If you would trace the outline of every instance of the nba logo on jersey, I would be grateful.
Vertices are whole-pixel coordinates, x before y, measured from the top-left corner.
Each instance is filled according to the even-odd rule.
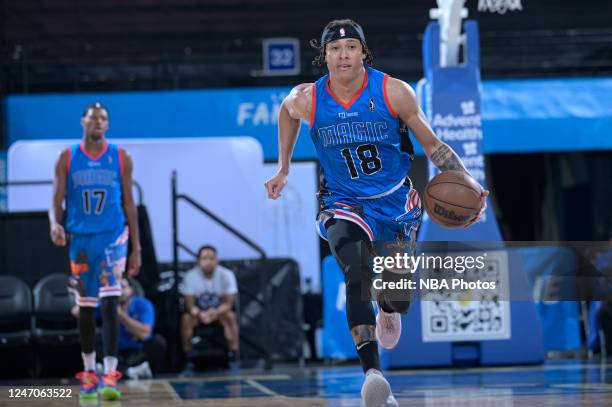
[[[340,35],[341,37],[345,37],[346,33],[345,34],[345,30],[344,28],[340,28]]]
[[[372,98],[370,98],[369,101],[369,108],[371,112],[374,112],[375,110],[375,106],[374,102]]]

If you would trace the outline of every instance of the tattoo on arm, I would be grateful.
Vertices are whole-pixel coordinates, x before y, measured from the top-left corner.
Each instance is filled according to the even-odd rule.
[[[353,340],[356,345],[367,341],[376,341],[375,330],[375,326],[367,325],[358,325],[351,328],[351,332]]]
[[[455,152],[446,144],[443,144],[432,153],[430,158],[436,167],[441,171],[458,170],[467,172],[463,164]]]

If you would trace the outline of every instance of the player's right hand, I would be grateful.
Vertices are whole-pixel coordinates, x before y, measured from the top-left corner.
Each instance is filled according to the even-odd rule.
[[[265,186],[268,194],[268,199],[278,199],[281,195],[280,193],[284,188],[287,183],[287,175],[281,172],[277,172],[272,178],[265,182]]]
[[[54,244],[58,246],[65,246],[66,244],[66,234],[64,229],[62,225],[59,224],[55,224],[51,229],[51,239]]]

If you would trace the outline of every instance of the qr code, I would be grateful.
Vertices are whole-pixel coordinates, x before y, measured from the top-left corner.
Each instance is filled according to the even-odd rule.
[[[479,281],[490,283],[494,283],[495,289],[477,290],[430,290],[421,297],[422,334],[424,342],[439,341],[473,341],[493,339],[506,339],[510,337],[510,317],[508,279],[508,262],[507,253],[503,251],[489,252],[483,270],[467,269],[460,278],[466,283]]]

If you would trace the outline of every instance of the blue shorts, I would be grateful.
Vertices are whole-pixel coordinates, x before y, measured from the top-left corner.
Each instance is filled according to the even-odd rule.
[[[321,210],[317,219],[317,231],[322,238],[327,240],[326,222],[332,218],[348,220],[357,224],[366,232],[371,241],[379,241],[408,240],[412,239],[422,219],[422,212],[421,203],[418,193],[412,186],[410,180],[407,179],[390,190],[372,197],[362,198],[349,197],[326,191],[320,193],[321,205]]]
[[[125,268],[129,236],[128,227],[123,226],[113,231],[89,235],[79,234],[72,234],[70,238],[69,253],[71,268],[70,289],[75,295],[77,305],[82,306],[96,307],[98,303],[98,298],[116,296],[121,296],[121,279]]]

